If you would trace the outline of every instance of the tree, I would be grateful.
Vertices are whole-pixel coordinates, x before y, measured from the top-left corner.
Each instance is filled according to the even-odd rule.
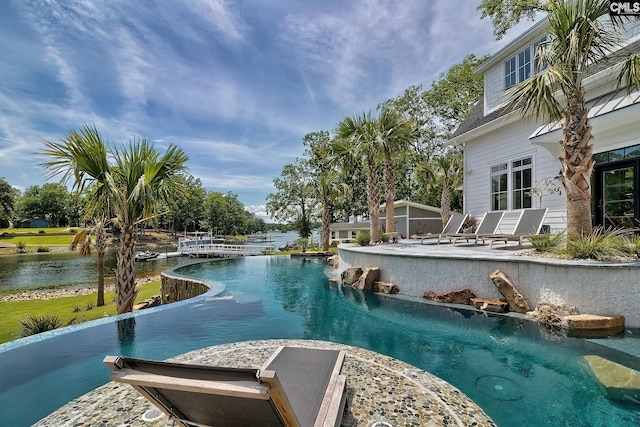
[[[202,186],[201,180],[190,175],[177,177],[184,192],[177,193],[168,201],[163,209],[165,213],[159,219],[160,224],[165,228],[170,228],[175,232],[187,230],[192,231],[200,230],[200,222],[204,218],[205,210],[204,204],[207,196],[207,192]]]
[[[370,243],[374,244],[380,241],[380,226],[379,222],[380,214],[380,190],[378,174],[380,151],[380,142],[379,129],[377,123],[378,119],[364,112],[361,116],[346,117],[338,124],[337,135],[339,139],[334,146],[334,152],[338,155],[350,155],[354,153],[365,161],[367,168],[367,202],[370,224]]]
[[[545,11],[545,4],[544,0],[483,0],[477,9],[482,11],[481,18],[491,17],[492,22],[496,39],[500,40],[506,33],[511,28],[519,22],[523,18],[533,21],[537,13]]]
[[[138,291],[135,287],[134,252],[135,248],[134,228],[137,223],[146,222],[158,215],[158,205],[182,191],[177,177],[185,172],[188,158],[180,148],[170,145],[165,153],[161,153],[145,139],[133,139],[127,146],[107,147],[96,127],[84,126],[77,130],[71,130],[58,142],[45,141],[45,149],[40,153],[52,159],[44,164],[49,178],[62,174],[62,183],[73,181],[73,187],[81,192],[88,184],[95,183],[95,189],[87,204],[88,214],[93,215],[112,211],[120,228],[121,238],[116,269],[116,304],[118,314],[132,311],[134,301]]]
[[[72,200],[71,195],[65,186],[58,183],[48,183],[41,186],[32,186],[26,189],[24,193],[17,199],[17,214],[24,218],[43,217],[47,219],[51,226],[64,226],[68,224],[68,217],[71,210]]]
[[[86,256],[91,255],[92,236],[95,236],[95,245],[98,257],[98,281],[97,306],[104,306],[104,264],[107,245],[105,223],[104,219],[96,219],[92,227],[84,229],[75,235],[70,246],[71,251],[78,249],[81,255]]]
[[[523,117],[562,122],[562,182],[565,189],[567,208],[567,235],[573,237],[592,232],[591,199],[591,177],[593,166],[591,141],[593,137],[585,99],[586,95],[583,80],[588,73],[588,65],[606,60],[620,46],[621,40],[616,28],[620,20],[609,16],[609,0],[552,0],[545,3],[549,23],[548,40],[540,45],[537,53],[538,63],[546,67],[529,79],[517,85],[510,91],[506,108],[519,109]],[[629,88],[640,85],[640,56],[633,54],[623,64],[618,79],[619,85],[623,83]]]
[[[450,152],[446,154],[438,157],[430,162],[423,162],[419,164],[416,169],[416,173],[422,176],[429,184],[431,188],[441,186],[441,196],[440,203],[442,222],[444,228],[451,215],[451,190],[455,188],[462,180],[462,160],[460,155],[454,152]]]
[[[8,224],[12,217],[15,205],[15,200],[19,193],[16,189],[11,186],[8,182],[1,178],[0,179],[0,223],[5,222]]]
[[[266,207],[269,214],[278,221],[287,222],[291,222],[301,238],[307,238],[311,236],[311,216],[315,206],[316,201],[314,197],[311,179],[312,179],[311,169],[308,160],[304,159],[297,159],[294,163],[285,165],[279,178],[274,179],[273,184],[277,191],[268,195]]]
[[[395,172],[394,157],[408,148],[409,143],[413,140],[415,135],[412,121],[391,110],[383,110],[378,120],[380,144],[380,149],[383,157],[384,171],[384,184],[386,200],[386,220],[385,229],[386,233],[393,233],[395,222],[395,211],[396,177]]]

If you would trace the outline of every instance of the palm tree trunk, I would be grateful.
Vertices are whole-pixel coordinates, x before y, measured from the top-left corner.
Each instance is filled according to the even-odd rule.
[[[395,209],[394,205],[395,199],[395,171],[392,159],[387,159],[385,162],[384,178],[385,182],[386,204],[386,222],[385,233],[393,233],[395,226]]]
[[[451,199],[449,186],[448,182],[444,179],[441,197],[441,216],[442,220],[443,228],[445,227],[451,215]]]
[[[374,160],[369,157],[368,162],[367,193],[367,202],[370,220],[370,244],[374,244],[380,241],[380,218],[380,192],[378,174],[377,168]]]
[[[322,249],[325,253],[329,251],[330,219],[330,208],[329,204],[326,199],[323,204],[322,223]]]
[[[130,224],[123,224],[121,227],[122,234],[120,247],[118,255],[116,277],[116,305],[118,314],[130,312],[133,310],[133,303],[137,293],[135,286],[134,253],[134,226]]]
[[[106,248],[106,240],[105,231],[102,223],[100,222],[95,225],[96,239],[96,246],[98,254],[98,285],[97,302],[97,306],[104,306],[104,267]]]
[[[592,233],[591,197],[591,176],[593,168],[591,135],[591,126],[588,120],[588,110],[584,104],[584,93],[579,93],[568,99],[568,118],[565,122],[563,129],[563,147],[562,166],[563,184],[565,189],[567,208],[567,236],[575,236]]]

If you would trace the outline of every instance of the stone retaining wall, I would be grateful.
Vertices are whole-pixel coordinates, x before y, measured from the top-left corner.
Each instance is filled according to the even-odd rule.
[[[469,287],[481,298],[501,298],[488,276],[498,268],[506,274],[532,307],[545,298],[540,294],[549,294],[548,289],[565,302],[576,306],[580,313],[603,315],[619,314],[625,317],[627,327],[640,328],[640,263],[612,263],[548,259],[529,256],[515,256],[505,257],[494,249],[496,256],[492,257],[492,253],[479,253],[472,248],[467,249],[468,254],[452,253],[451,246],[436,251],[433,246],[408,253],[399,253],[392,244],[388,250],[383,245],[376,248],[340,245],[339,272],[351,267],[380,267],[380,281],[395,283],[403,294],[420,297],[427,291],[442,293]]]
[[[175,276],[163,272],[161,275],[161,284],[162,304],[166,304],[184,300],[203,294],[210,290],[210,286],[203,281],[183,277]]]

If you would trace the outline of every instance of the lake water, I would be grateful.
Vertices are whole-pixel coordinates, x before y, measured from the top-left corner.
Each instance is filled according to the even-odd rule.
[[[7,288],[41,286],[50,286],[64,284],[97,284],[97,257],[95,253],[87,257],[80,256],[77,252],[51,252],[49,253],[34,253],[15,255],[6,255],[0,256],[0,288]],[[141,276],[155,275],[168,268],[187,262],[189,258],[175,257],[177,258],[162,259],[146,262],[136,263],[136,275]],[[294,232],[268,234],[274,241],[267,244],[277,248],[296,240],[299,236]],[[116,260],[116,250],[110,250],[107,255],[105,262],[105,276],[108,280],[115,277]],[[154,250],[161,253],[176,251],[176,246],[154,249]],[[145,247],[140,246],[141,250]]]

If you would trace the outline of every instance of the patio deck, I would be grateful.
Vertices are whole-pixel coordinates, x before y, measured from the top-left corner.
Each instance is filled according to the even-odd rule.
[[[347,350],[342,372],[347,376],[347,403],[342,421],[342,426],[449,426],[495,426],[494,422],[472,401],[455,387],[427,372],[392,358],[370,351],[350,346],[321,341],[295,340],[269,340],[235,343],[205,348],[181,355],[170,360],[185,363],[237,367],[259,367],[280,345],[301,346]],[[174,426],[172,422],[138,393],[129,385],[111,382],[71,402],[34,425],[39,426],[60,426],[64,425],[83,426]]]
[[[339,244],[339,272],[351,267],[380,267],[381,280],[397,285],[403,294],[420,297],[427,291],[442,293],[470,287],[480,298],[501,298],[489,276],[494,270],[500,269],[507,275],[532,307],[541,301],[559,300],[576,306],[580,313],[606,315],[618,314],[625,316],[627,327],[640,328],[640,266],[640,262],[613,262],[557,259],[534,256],[530,248],[518,249],[518,245],[513,243],[475,246],[471,243],[459,243],[454,246],[449,243],[436,244],[436,239],[421,244],[419,240],[405,239],[396,244],[387,244],[372,246],[358,246],[354,244]]]

